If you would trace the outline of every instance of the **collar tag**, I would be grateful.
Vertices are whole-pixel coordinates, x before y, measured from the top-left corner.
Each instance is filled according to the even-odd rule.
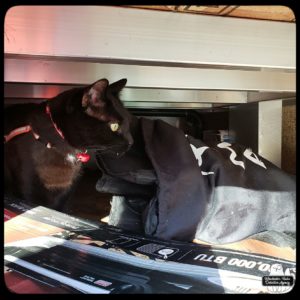
[[[81,163],[86,163],[90,160],[90,156],[89,154],[85,152],[86,153],[81,152],[79,153],[77,153],[76,156],[77,160],[83,162]]]

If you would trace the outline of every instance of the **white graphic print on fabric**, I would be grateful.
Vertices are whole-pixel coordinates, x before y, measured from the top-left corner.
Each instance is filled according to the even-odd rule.
[[[226,142],[223,142],[216,145],[220,148],[224,149],[228,149],[231,153],[229,158],[232,163],[245,169],[245,165],[243,161],[239,161],[235,159],[237,155],[235,151],[231,148],[230,149],[231,144]],[[252,152],[252,150],[248,148],[243,153],[244,157],[245,157],[252,162],[265,169],[267,169],[264,163],[260,160],[259,159],[256,154]],[[190,144],[192,150],[198,162],[199,167],[201,167],[203,160],[202,162],[202,157],[203,153],[210,147],[204,146],[197,148],[194,145]],[[213,172],[201,171],[203,176],[204,175],[211,175],[215,173]]]

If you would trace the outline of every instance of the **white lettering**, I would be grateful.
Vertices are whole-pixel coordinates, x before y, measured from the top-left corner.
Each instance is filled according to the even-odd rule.
[[[216,263],[221,263],[219,264],[226,262],[224,261],[228,258],[224,256],[217,256],[214,261]]]
[[[216,145],[220,148],[229,150],[231,153],[229,158],[233,164],[241,167],[245,170],[245,165],[243,161],[240,161],[236,160],[237,155],[235,151],[231,148],[230,149],[231,144],[226,142],[223,142]],[[263,169],[267,169],[265,165],[252,150],[248,148],[243,152],[243,156],[247,159],[259,166],[265,168]],[[197,148],[194,145],[190,144],[192,150],[198,162],[198,165],[200,168],[203,162],[202,157],[203,153],[210,147],[204,146]],[[201,171],[202,175],[210,175],[214,174],[214,172],[208,171]]]
[[[206,149],[210,148],[206,146],[205,146],[197,148],[194,145],[190,144],[190,145],[195,156],[198,161],[199,168],[202,164],[202,155]]]
[[[200,167],[202,164],[202,155],[206,149],[210,148],[206,146],[205,146],[197,148],[194,145],[190,144],[191,147],[196,159],[198,160],[198,166]],[[201,171],[202,175],[210,175],[215,173],[213,172],[209,172]]]
[[[267,169],[264,163],[260,160],[259,159],[255,153],[253,153],[251,149],[246,149],[243,154],[245,157],[254,163],[266,169]]]
[[[215,173],[213,172],[209,172],[201,171],[202,175],[210,175]]]
[[[223,143],[219,143],[217,146],[220,148],[226,149],[230,151],[231,152],[230,157],[231,162],[235,165],[241,166],[244,170],[245,168],[244,162],[235,160],[236,156],[237,156],[236,152],[232,149],[230,148],[231,144],[226,142],[221,142]]]

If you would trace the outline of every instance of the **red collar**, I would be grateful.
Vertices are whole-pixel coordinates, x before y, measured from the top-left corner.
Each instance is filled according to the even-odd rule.
[[[57,132],[61,137],[61,138],[65,139],[63,134],[61,130],[58,128],[56,124],[53,120],[51,112],[49,105],[46,105],[46,112],[49,116],[52,123]]]
[[[15,129],[11,131],[8,135],[4,135],[4,143],[6,143],[15,137],[22,134],[32,131],[33,134],[35,139],[37,140],[39,139],[39,135],[35,133],[30,125],[26,125]],[[51,112],[49,105],[47,105],[46,108],[46,112],[49,116],[52,123],[55,129],[62,139],[65,139],[63,134],[61,130],[57,127],[56,123],[53,120]],[[86,152],[80,152],[76,154],[76,159],[84,163],[89,161],[90,157]],[[47,143],[47,148],[51,148],[52,147],[50,143]]]
[[[28,133],[28,132],[32,131],[32,129],[30,125],[25,126],[21,127],[20,127],[11,131],[8,135],[4,135],[4,143],[6,143],[10,140],[14,138],[14,137],[24,133]]]

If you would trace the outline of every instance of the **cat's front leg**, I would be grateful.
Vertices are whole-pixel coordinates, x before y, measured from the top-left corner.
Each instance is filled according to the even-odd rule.
[[[71,213],[70,204],[71,193],[70,192],[68,188],[68,191],[65,191],[59,194],[54,197],[51,197],[51,202],[50,202],[48,207],[51,209],[61,212],[69,214]]]

